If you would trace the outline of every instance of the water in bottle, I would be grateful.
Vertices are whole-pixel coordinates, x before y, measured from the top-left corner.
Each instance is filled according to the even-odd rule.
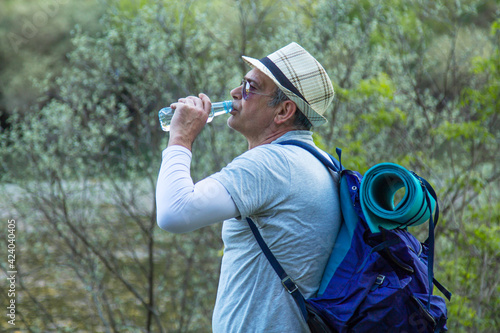
[[[219,102],[212,103],[212,106],[207,123],[212,121],[214,117],[231,112],[232,110],[232,101],[225,101]],[[173,110],[169,107],[164,107],[159,112],[159,118],[161,126],[163,131],[170,131],[170,124],[175,110]]]

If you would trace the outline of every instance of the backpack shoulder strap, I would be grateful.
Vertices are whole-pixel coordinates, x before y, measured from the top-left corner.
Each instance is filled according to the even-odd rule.
[[[298,287],[293,280],[285,271],[271,251],[265,242],[260,233],[254,222],[247,216],[246,220],[249,226],[261,249],[271,265],[274,270],[280,279],[283,286],[293,297],[295,301],[299,307],[306,322],[307,322],[308,318],[307,311],[304,298]]]
[[[287,140],[278,143],[284,145],[292,145],[300,147],[308,151],[318,159],[326,166],[335,172],[339,172],[343,170],[341,163],[331,155],[325,152],[330,158],[329,160],[315,147],[307,143],[301,141],[295,140]],[[341,150],[337,147],[337,153],[339,156],[339,161],[341,154]]]

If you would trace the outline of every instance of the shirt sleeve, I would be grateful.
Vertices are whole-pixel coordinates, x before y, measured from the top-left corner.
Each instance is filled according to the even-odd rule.
[[[279,145],[267,144],[252,149],[244,153],[236,158],[219,172],[209,176],[223,185],[231,196],[240,214],[241,219],[255,215],[263,215],[274,214],[276,210],[274,208],[280,205],[289,196],[291,181],[291,170],[286,156]]]
[[[191,152],[185,147],[175,145],[167,148],[163,152],[162,162],[158,178],[156,192],[157,222],[160,228],[175,233],[182,233],[190,231],[240,215],[233,200],[228,192],[220,182],[211,178],[206,178],[195,184],[190,176]]]

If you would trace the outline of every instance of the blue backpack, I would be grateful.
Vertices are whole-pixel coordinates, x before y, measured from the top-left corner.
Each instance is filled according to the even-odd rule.
[[[370,191],[370,189],[363,190],[368,172],[363,183],[361,173],[344,169],[339,161],[330,156],[330,160],[314,147],[303,142],[291,140],[279,143],[286,145],[295,145],[306,149],[316,157],[327,167],[340,174],[340,204],[343,217],[343,221],[316,297],[305,299],[291,277],[287,274],[269,249],[252,220],[246,219],[259,245],[287,291],[293,296],[312,332],[435,332],[446,331],[447,314],[445,300],[441,297],[432,295],[433,284],[450,300],[451,294],[433,278],[434,230],[439,214],[436,194],[428,182],[414,173],[408,178],[414,178],[408,182],[404,181],[403,185],[410,186],[415,179],[424,198],[419,199],[423,203],[410,212],[411,216],[398,216],[400,227],[389,229],[382,223],[375,225],[368,207],[370,203],[363,200],[364,191]],[[421,244],[407,229],[407,225],[416,225],[429,219],[429,238]],[[384,179],[396,179],[402,175],[393,170],[388,173],[394,177],[383,175]],[[412,200],[408,196],[409,192],[408,187],[402,201]],[[391,213],[391,206],[384,211]],[[340,149],[336,149],[340,160]],[[381,178],[374,177],[376,183]],[[396,187],[401,185],[393,183]]]

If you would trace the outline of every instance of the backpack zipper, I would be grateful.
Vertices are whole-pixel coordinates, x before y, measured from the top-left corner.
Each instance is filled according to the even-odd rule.
[[[422,245],[418,240],[417,240],[419,246],[419,250],[418,253],[409,245],[406,246],[411,250],[411,251],[417,255],[417,257],[421,257],[419,256],[421,255],[423,250]],[[395,232],[401,233],[401,230],[399,229],[394,229]]]
[[[390,249],[384,249],[384,251],[394,263],[402,269],[408,272],[413,274],[414,273],[414,269],[409,265],[403,263],[393,255],[391,251],[388,250]],[[384,242],[386,239],[385,234],[384,236]]]
[[[419,299],[413,295],[411,297],[415,300],[424,314],[427,319],[433,323],[434,327],[436,326],[436,322],[434,318],[431,313],[430,313]]]
[[[388,255],[393,262],[402,269],[408,272],[413,274],[414,273],[414,269],[410,266],[403,263],[398,259],[387,249],[385,249],[385,253],[388,254]]]

